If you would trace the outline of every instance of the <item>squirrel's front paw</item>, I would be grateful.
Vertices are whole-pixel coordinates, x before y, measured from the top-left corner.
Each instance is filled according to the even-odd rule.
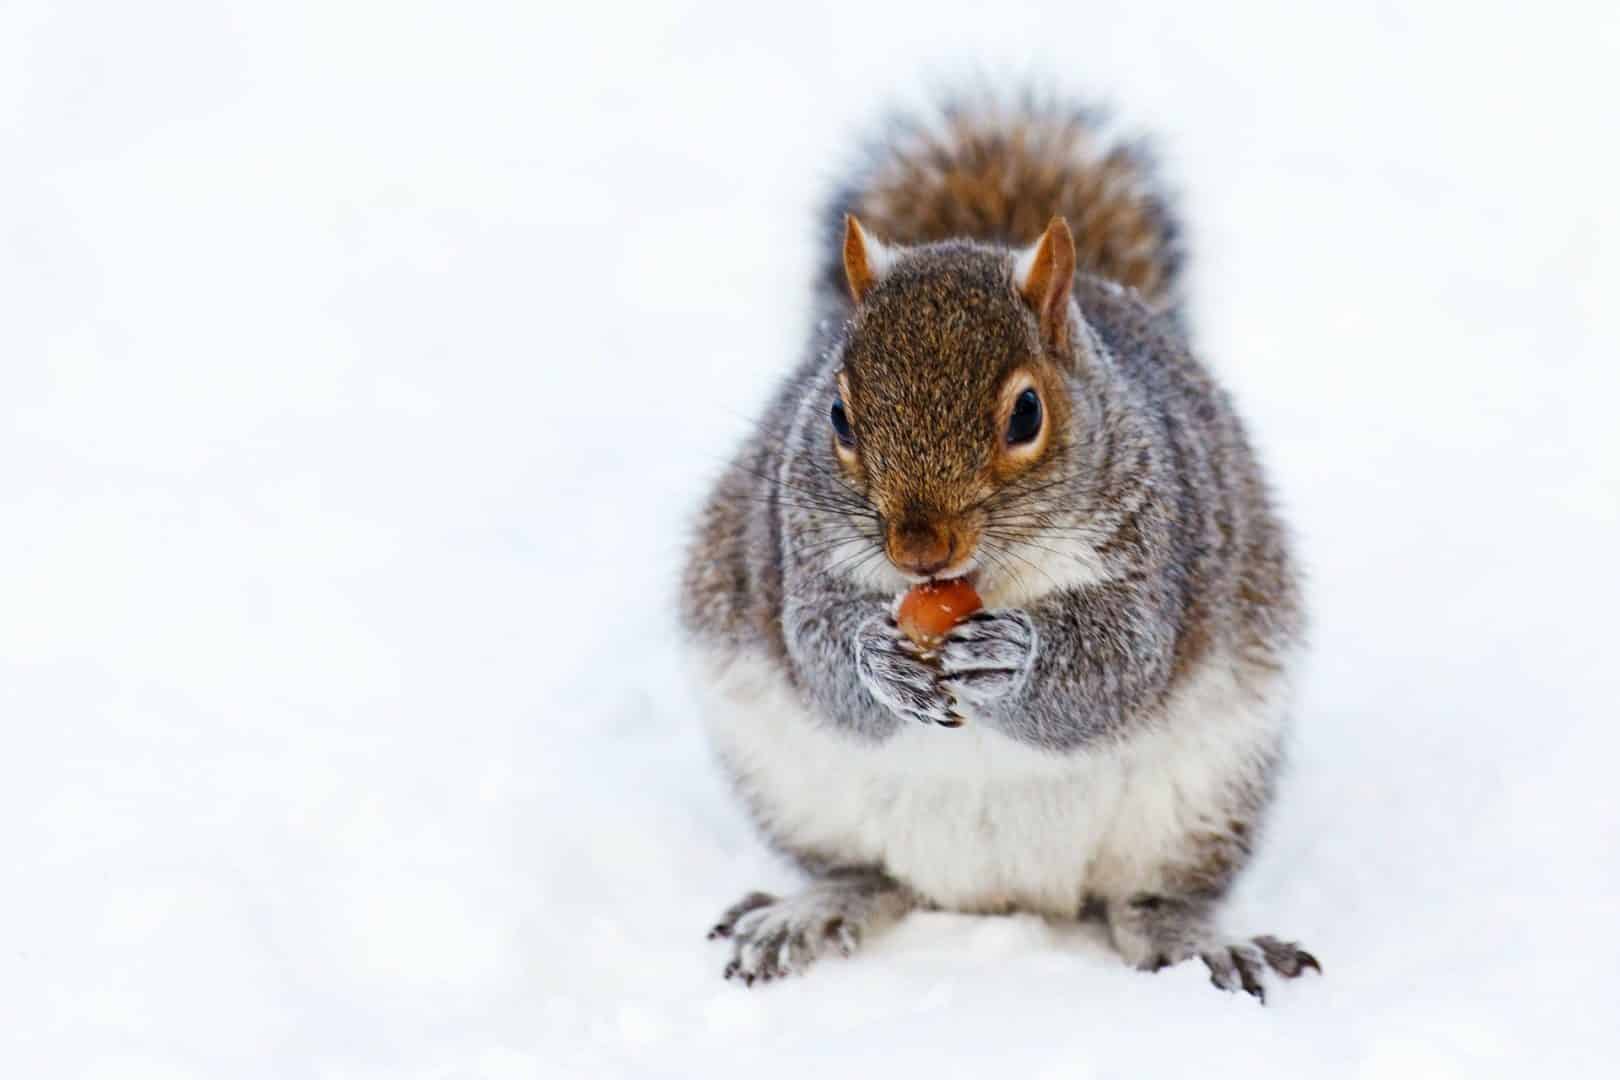
[[[878,616],[863,624],[856,638],[856,666],[861,681],[876,700],[903,718],[955,727],[962,721],[954,712],[952,697],[941,687],[939,672],[920,656],[916,646],[899,630],[892,617]]]
[[[947,632],[936,654],[942,676],[941,685],[958,702],[967,706],[989,705],[1014,693],[1028,680],[1038,645],[1034,624],[1025,612],[1014,609],[978,611]]]

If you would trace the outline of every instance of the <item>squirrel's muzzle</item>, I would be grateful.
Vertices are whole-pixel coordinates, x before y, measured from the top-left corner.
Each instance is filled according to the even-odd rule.
[[[948,522],[913,517],[889,525],[884,549],[890,561],[903,572],[923,577],[932,577],[949,568],[966,556],[972,544],[961,530]]]

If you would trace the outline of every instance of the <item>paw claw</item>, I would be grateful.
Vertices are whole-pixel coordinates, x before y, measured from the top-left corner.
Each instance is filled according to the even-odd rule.
[[[1210,971],[1212,984],[1226,991],[1241,990],[1264,1004],[1266,995],[1263,979],[1267,966],[1285,978],[1293,979],[1309,967],[1320,973],[1321,967],[1315,957],[1291,942],[1285,942],[1270,936],[1261,936],[1253,939],[1252,944],[1242,943],[1218,946],[1200,954],[1201,958]]]
[[[1237,966],[1241,989],[1264,1004],[1265,1000],[1265,992],[1262,984],[1254,972],[1245,964],[1240,962]]]
[[[857,671],[862,682],[875,700],[903,719],[931,723],[940,722],[950,702],[938,683],[938,670],[891,621],[874,619],[863,625],[857,634],[856,651]]]
[[[1272,969],[1287,978],[1296,978],[1307,968],[1313,969],[1320,974],[1322,970],[1319,962],[1312,954],[1300,948],[1296,943],[1283,941],[1268,935],[1254,938],[1255,945],[1259,947],[1266,961]]]
[[[727,979],[738,978],[747,986],[784,980],[801,973],[819,957],[836,950],[847,957],[854,952],[877,897],[885,894],[888,887],[879,882],[877,893],[871,880],[858,876],[830,879],[797,896],[762,904],[739,916],[730,928],[732,956],[723,973]]]
[[[752,912],[775,902],[775,897],[762,892],[755,891],[748,894],[741,900],[726,910],[717,922],[707,933],[707,939],[712,940],[728,938],[732,936],[739,921]]]
[[[1264,1004],[1265,992],[1260,976],[1264,966],[1261,953],[1251,946],[1243,945],[1218,946],[1199,955],[1210,971],[1212,984],[1223,990],[1230,991],[1241,990]]]

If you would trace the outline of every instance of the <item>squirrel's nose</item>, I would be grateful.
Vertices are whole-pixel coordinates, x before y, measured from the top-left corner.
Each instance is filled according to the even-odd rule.
[[[886,546],[888,557],[895,566],[906,572],[926,577],[937,573],[951,564],[955,557],[955,539],[951,531],[936,523],[912,520],[900,522],[889,529]]]

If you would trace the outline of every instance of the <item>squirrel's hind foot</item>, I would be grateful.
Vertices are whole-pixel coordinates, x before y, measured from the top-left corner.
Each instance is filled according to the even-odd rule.
[[[732,941],[732,956],[723,972],[725,979],[738,978],[748,986],[802,972],[829,950],[851,956],[867,933],[895,920],[913,905],[903,889],[881,874],[860,872],[826,877],[799,894],[781,899],[759,892],[751,893],[728,909],[709,932],[710,939],[726,938]]]
[[[751,892],[727,909],[707,934],[708,939],[713,940],[731,937],[738,921],[751,912],[778,902],[777,898],[767,893],[756,891]]]
[[[1146,893],[1132,898],[1128,902],[1109,906],[1107,912],[1113,941],[1126,961],[1143,970],[1156,971],[1195,956],[1208,968],[1214,986],[1227,991],[1242,991],[1265,1002],[1264,976],[1267,968],[1287,979],[1294,979],[1308,969],[1323,970],[1316,957],[1295,943],[1268,936],[1232,942],[1215,929],[1208,904],[1198,901]]]
[[[1321,966],[1314,956],[1291,942],[1284,942],[1268,935],[1254,938],[1252,943],[1242,942],[1205,949],[1198,954],[1211,974],[1211,982],[1218,988],[1229,991],[1243,990],[1264,1004],[1265,992],[1262,976],[1267,966],[1285,978],[1296,978],[1308,967],[1321,973]]]

